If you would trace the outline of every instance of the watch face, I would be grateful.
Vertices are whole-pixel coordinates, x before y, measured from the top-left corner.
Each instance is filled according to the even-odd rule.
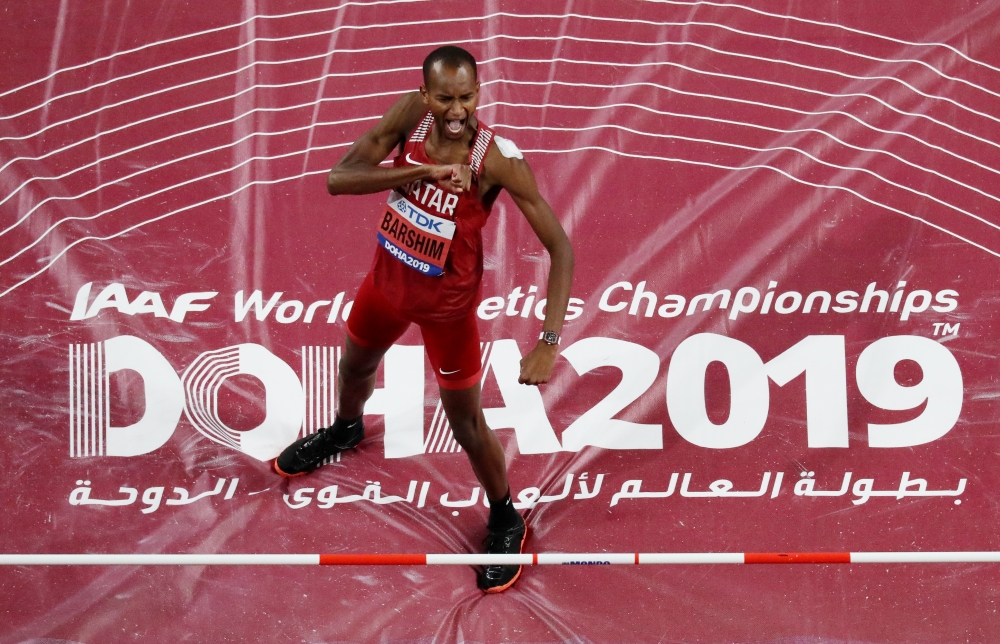
[[[549,331],[543,333],[543,339],[546,343],[551,344],[557,344],[559,340],[559,335],[554,332]]]

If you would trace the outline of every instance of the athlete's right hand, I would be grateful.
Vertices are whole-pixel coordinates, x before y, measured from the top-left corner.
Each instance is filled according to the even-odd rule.
[[[466,192],[471,186],[472,180],[471,169],[469,165],[461,164],[451,164],[449,165],[437,165],[429,166],[431,173],[431,178],[437,182],[440,187],[451,192],[458,193]]]

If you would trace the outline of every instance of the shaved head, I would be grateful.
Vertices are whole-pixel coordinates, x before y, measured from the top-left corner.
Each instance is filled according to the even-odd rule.
[[[439,62],[445,67],[456,70],[465,65],[471,68],[473,80],[477,80],[477,66],[475,58],[467,51],[459,47],[451,45],[445,45],[434,50],[425,58],[422,68],[425,87],[429,80],[432,68]]]

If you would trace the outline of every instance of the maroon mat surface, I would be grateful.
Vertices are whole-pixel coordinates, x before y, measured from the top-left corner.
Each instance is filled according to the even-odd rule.
[[[487,511],[467,460],[450,435],[416,328],[386,356],[362,446],[306,477],[283,481],[268,466],[283,445],[330,422],[337,362],[350,303],[370,264],[384,195],[330,198],[323,175],[402,93],[418,88],[422,58],[437,44],[461,43],[480,60],[480,118],[519,146],[574,244],[577,261],[573,306],[553,380],[539,389],[517,385],[517,363],[538,338],[548,264],[544,250],[508,196],[500,198],[487,225],[482,318],[485,413],[506,448],[513,493],[529,524],[528,552],[816,552],[1000,550],[997,330],[1000,253],[1000,35],[997,2],[472,2],[56,2],[7,2],[0,51],[0,404],[4,414],[0,479],[2,553],[478,553]],[[1,642],[997,642],[1000,569],[996,564],[528,567],[510,592],[486,598],[469,567],[5,567],[0,570]]]

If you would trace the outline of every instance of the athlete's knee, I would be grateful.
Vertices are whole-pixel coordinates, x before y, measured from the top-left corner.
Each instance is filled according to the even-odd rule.
[[[489,436],[490,430],[481,416],[476,415],[465,418],[457,419],[454,421],[450,421],[452,428],[453,435],[458,443],[467,453],[474,454],[482,450],[489,440]]]
[[[340,361],[338,367],[338,374],[342,381],[349,383],[367,381],[375,376],[379,364],[386,350],[361,347],[352,343]]]
[[[338,376],[342,382],[348,384],[366,381],[374,377],[377,371],[378,364],[351,363],[346,360],[342,360],[338,368]]]

